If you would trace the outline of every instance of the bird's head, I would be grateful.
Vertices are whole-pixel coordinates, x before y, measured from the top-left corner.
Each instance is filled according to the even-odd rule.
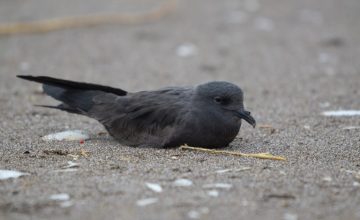
[[[256,120],[252,117],[250,112],[244,109],[243,100],[243,93],[241,89],[237,86],[231,83],[222,81],[214,81],[197,86],[195,90],[195,98],[212,106],[219,109],[227,114],[231,114],[237,117],[246,121],[255,128],[256,125]]]

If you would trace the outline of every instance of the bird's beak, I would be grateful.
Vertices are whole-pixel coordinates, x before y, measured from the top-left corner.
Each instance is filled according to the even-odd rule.
[[[241,110],[240,111],[236,111],[238,117],[245,120],[246,121],[255,128],[256,124],[256,122],[254,118],[252,117],[250,112],[249,111]]]

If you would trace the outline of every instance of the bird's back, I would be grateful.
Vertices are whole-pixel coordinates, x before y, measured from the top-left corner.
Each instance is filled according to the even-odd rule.
[[[94,97],[95,104],[89,112],[90,116],[97,119],[105,126],[109,133],[123,144],[133,146],[147,146],[164,147],[169,141],[183,125],[186,114],[189,114],[193,89],[187,88],[172,87],[159,90],[133,93],[130,93],[125,96],[118,96],[111,99],[107,99],[102,96]]]

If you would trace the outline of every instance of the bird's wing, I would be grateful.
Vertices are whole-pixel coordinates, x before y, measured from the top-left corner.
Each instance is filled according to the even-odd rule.
[[[95,97],[94,102],[96,103],[89,113],[91,117],[95,118],[101,122],[108,130],[112,135],[116,137],[120,135],[123,140],[125,136],[129,139],[136,136],[149,137],[159,137],[166,134],[172,128],[179,125],[181,122],[182,116],[187,113],[193,90],[185,88],[169,88],[155,91],[133,93],[126,96],[118,96],[108,95]]]

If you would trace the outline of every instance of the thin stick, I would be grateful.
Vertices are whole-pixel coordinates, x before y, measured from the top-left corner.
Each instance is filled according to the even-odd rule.
[[[279,156],[275,156],[269,153],[262,153],[248,154],[239,152],[227,151],[223,150],[205,149],[207,148],[191,147],[186,145],[182,145],[181,147],[180,145],[180,149],[189,150],[193,150],[198,151],[215,154],[222,154],[238,156],[249,157],[262,159],[277,160],[286,161],[286,158],[284,157]]]
[[[68,17],[60,18],[56,18],[45,20],[22,22],[4,23],[0,23],[0,35],[6,35],[24,33],[41,33],[64,29],[95,26],[105,24],[132,24],[136,23],[147,22],[159,19],[169,14],[176,8],[176,0],[169,0],[158,8],[145,13],[131,14],[98,14],[79,16]]]

